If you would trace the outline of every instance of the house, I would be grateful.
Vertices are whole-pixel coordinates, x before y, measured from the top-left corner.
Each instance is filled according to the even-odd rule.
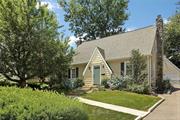
[[[106,78],[110,78],[114,76],[117,77],[124,76],[130,74],[128,71],[129,67],[129,59],[131,56],[131,51],[138,48],[141,54],[145,55],[147,64],[148,82],[151,85],[158,83],[158,79],[162,79],[161,77],[172,79],[180,79],[180,70],[163,55],[163,48],[162,50],[163,42],[162,37],[163,23],[162,19],[159,15],[156,21],[156,26],[150,26],[131,31],[99,39],[85,42],[80,42],[80,44],[76,50],[76,54],[73,58],[73,61],[71,65],[71,69],[69,72],[69,78],[80,78],[84,80],[86,87],[91,87],[95,85],[100,85],[102,80]],[[163,62],[161,64],[161,58]]]

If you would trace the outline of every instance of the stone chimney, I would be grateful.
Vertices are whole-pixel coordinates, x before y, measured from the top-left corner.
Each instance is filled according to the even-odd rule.
[[[161,16],[162,15],[158,15],[156,21],[156,43],[157,47],[156,60],[156,85],[157,91],[155,91],[159,93],[163,92],[163,20]]]
[[[76,43],[77,47],[82,44],[83,41],[80,39],[76,41]]]

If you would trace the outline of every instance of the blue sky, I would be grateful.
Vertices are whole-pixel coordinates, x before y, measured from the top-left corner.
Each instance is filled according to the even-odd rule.
[[[129,31],[139,28],[154,24],[157,15],[161,14],[165,22],[167,22],[168,18],[174,14],[175,14],[176,8],[177,7],[176,4],[179,0],[129,0],[128,13],[130,14],[129,18],[125,23],[124,27]],[[57,0],[43,0],[44,5],[45,4],[48,4],[49,9],[53,10],[57,15],[58,20],[60,25],[64,25],[64,27],[60,30],[64,32],[66,36],[71,36],[72,41],[71,44],[73,44],[73,41],[76,39],[73,37],[73,33],[72,33],[67,29],[69,28],[68,23],[67,24],[64,20],[64,12],[59,6],[57,2]]]

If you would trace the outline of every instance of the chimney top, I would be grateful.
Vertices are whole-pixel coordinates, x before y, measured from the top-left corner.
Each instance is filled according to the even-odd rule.
[[[156,27],[159,28],[161,26],[163,26],[163,20],[161,15],[158,15],[156,19]]]

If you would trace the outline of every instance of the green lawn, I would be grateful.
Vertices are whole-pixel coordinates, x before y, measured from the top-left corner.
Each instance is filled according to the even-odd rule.
[[[133,120],[137,117],[135,116],[123,113],[113,111],[97,107],[86,105],[85,106],[85,110],[87,111],[89,118],[89,120]]]
[[[152,96],[138,94],[124,91],[99,91],[95,92],[83,95],[82,97],[89,99],[111,104],[118,105],[122,106],[136,109],[141,110],[148,110],[148,108],[149,108],[155,104],[159,99],[160,101],[160,98]]]

